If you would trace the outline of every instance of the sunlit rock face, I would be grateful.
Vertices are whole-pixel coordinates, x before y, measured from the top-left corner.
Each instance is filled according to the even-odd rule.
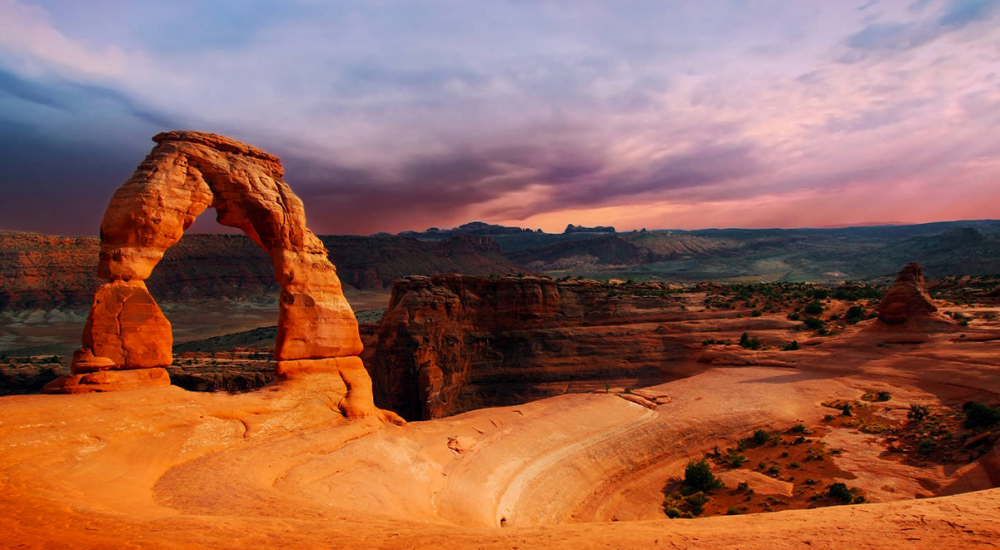
[[[215,207],[219,224],[238,228],[270,255],[277,281],[282,286],[275,353],[281,382],[321,374],[340,374],[347,394],[341,401],[341,408],[348,416],[383,415],[372,403],[371,382],[358,360],[332,360],[339,358],[355,358],[363,351],[356,319],[342,291],[341,283],[321,241],[306,227],[303,203],[282,180],[283,170],[278,158],[253,147],[219,135],[193,132],[166,132],[153,137],[157,144],[128,181],[115,192],[102,220],[98,275],[109,281],[97,290],[83,337],[83,346],[74,356],[71,375],[52,383],[46,391],[71,393],[112,390],[170,383],[166,373],[155,375],[123,372],[113,377],[94,377],[94,372],[160,369],[172,363],[172,329],[144,284],[163,255],[206,208]],[[308,361],[309,368],[301,368],[302,361]]]

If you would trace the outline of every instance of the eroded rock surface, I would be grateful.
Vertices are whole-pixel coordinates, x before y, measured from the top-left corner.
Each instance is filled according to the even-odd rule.
[[[199,214],[209,207],[216,208],[219,223],[238,228],[269,254],[281,290],[275,358],[279,360],[278,375],[284,379],[317,374],[340,374],[347,389],[340,408],[349,416],[377,415],[389,419],[372,404],[370,380],[357,377],[362,347],[356,320],[323,244],[306,226],[303,203],[281,179],[284,172],[277,157],[223,136],[194,132],[166,132],[153,137],[157,144],[131,177],[114,194],[102,220],[98,276],[111,281],[97,290],[83,339],[83,349],[74,355],[73,374],[48,386],[49,392],[112,391],[120,378],[124,389],[142,385],[143,379],[157,385],[168,376],[108,375],[107,370],[158,369],[172,363],[170,325],[144,285],[166,250],[177,243]],[[283,363],[309,361],[310,369],[282,369]]]

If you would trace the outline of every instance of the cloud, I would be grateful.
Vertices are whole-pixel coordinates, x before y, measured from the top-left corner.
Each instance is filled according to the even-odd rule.
[[[985,23],[995,16],[997,0],[852,2],[704,3],[637,0],[567,4],[513,0],[484,3],[415,0],[406,3],[289,1],[218,4],[189,1],[150,4],[120,0],[52,1],[41,7],[11,0],[0,0],[0,141],[27,144],[0,151],[0,162],[16,167],[0,175],[2,190],[17,189],[24,200],[60,202],[60,227],[72,226],[74,204],[101,203],[141,160],[153,134],[170,127],[216,131],[254,144],[282,157],[289,183],[305,199],[311,225],[317,232],[368,233],[460,224],[471,219],[544,221],[557,230],[577,220],[559,217],[612,215],[635,222],[650,205],[686,220],[740,213],[732,201],[765,201],[772,226],[799,217],[792,198],[851,188],[864,197],[903,178],[920,183],[970,181],[996,168],[989,160],[1000,146],[991,126],[997,98],[988,76],[996,72],[998,26]],[[0,221],[40,229],[8,204],[0,204]],[[89,173],[84,184],[73,172]]]
[[[952,0],[945,8],[943,12],[938,19],[938,24],[944,28],[961,28],[972,23],[990,19],[1000,4],[1000,0]]]
[[[1000,0],[950,0],[937,17],[917,21],[899,22],[872,22],[859,31],[848,36],[844,42],[846,46],[856,52],[844,56],[842,60],[846,62],[854,62],[862,60],[867,52],[894,52],[914,49],[936,40],[949,33],[961,30],[973,24],[990,20],[1000,5]]]

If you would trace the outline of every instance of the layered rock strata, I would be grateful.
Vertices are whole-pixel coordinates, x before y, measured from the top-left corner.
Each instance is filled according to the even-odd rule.
[[[172,362],[170,325],[147,290],[144,283],[164,254],[207,207],[215,207],[219,224],[239,228],[268,254],[281,289],[275,354],[278,379],[283,381],[315,374],[340,375],[346,393],[339,408],[351,418],[372,414],[392,419],[374,407],[368,375],[359,376],[361,344],[356,320],[323,244],[306,226],[303,203],[282,180],[283,170],[278,158],[253,147],[222,136],[193,132],[165,132],[152,138],[157,144],[129,180],[116,191],[102,220],[98,276],[109,281],[97,290],[83,337],[83,348],[74,355],[71,375],[48,386],[50,392],[104,391],[170,383],[165,368]]]
[[[673,368],[687,353],[684,341],[665,335],[661,323],[688,317],[664,285],[651,283],[622,290],[594,281],[559,281],[536,277],[508,277],[495,279],[458,275],[440,275],[432,277],[409,277],[396,282],[391,301],[373,336],[366,340],[366,352],[362,355],[374,381],[379,405],[401,412],[408,420],[437,418],[476,408],[514,404],[569,391],[604,390],[619,379],[650,385],[683,376]]]

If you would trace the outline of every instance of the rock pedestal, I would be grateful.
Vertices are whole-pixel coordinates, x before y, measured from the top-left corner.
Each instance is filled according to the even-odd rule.
[[[890,325],[902,325],[911,320],[925,319],[938,321],[945,320],[943,316],[937,314],[938,309],[931,300],[921,266],[916,263],[910,263],[901,270],[896,280],[881,302],[878,308],[878,318],[880,322]]]
[[[375,408],[371,395],[371,382],[357,357],[363,351],[356,320],[324,245],[306,226],[303,203],[282,180],[283,170],[278,158],[253,147],[219,135],[194,132],[168,132],[153,137],[156,145],[132,176],[113,196],[102,220],[98,276],[110,281],[98,288],[83,336],[83,347],[74,354],[70,375],[48,385],[44,391],[55,393],[75,393],[129,389],[170,383],[164,367],[172,363],[172,328],[147,290],[144,283],[167,249],[177,243],[185,231],[206,208],[215,207],[219,224],[240,228],[270,255],[281,290],[276,353],[280,381],[322,374],[341,376],[346,393],[339,408],[349,417],[375,415],[390,421],[400,420],[394,414]],[[296,367],[307,362],[308,368]]]

